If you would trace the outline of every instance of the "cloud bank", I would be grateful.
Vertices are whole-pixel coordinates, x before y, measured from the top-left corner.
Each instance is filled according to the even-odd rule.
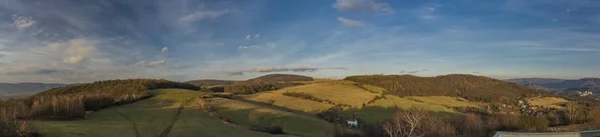
[[[365,25],[364,23],[356,20],[349,19],[342,17],[338,17],[337,20],[344,25],[350,27],[364,27]]]
[[[246,70],[237,71],[225,72],[229,75],[242,75],[245,73],[262,73],[281,72],[314,72],[318,70],[328,69],[337,70],[349,70],[349,68],[343,67],[311,67],[301,66],[297,66],[295,67],[258,67]]]
[[[341,11],[353,11],[374,12],[382,12],[393,13],[394,11],[390,5],[386,3],[381,2],[377,2],[374,0],[336,0],[336,3],[332,6],[335,8]]]

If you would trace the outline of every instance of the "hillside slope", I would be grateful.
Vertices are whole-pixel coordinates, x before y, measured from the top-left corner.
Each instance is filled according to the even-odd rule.
[[[338,114],[349,117],[354,115],[368,122],[375,122],[389,118],[394,112],[396,107],[404,109],[422,109],[426,111],[447,114],[461,114],[453,108],[463,108],[470,107],[481,108],[487,104],[483,103],[477,103],[456,97],[444,96],[410,96],[402,97],[391,95],[385,95],[382,89],[374,86],[357,83],[352,81],[338,80],[332,81],[321,81],[299,86],[290,87],[277,90],[264,92],[248,95],[240,96],[248,100],[255,101],[305,112],[313,114],[320,114],[329,111],[336,111]],[[342,106],[341,111],[337,106]],[[295,94],[287,94],[289,93],[297,93]]]
[[[22,95],[20,96],[26,95],[30,95],[54,88],[65,86],[66,86],[66,84],[62,84],[44,83],[0,83],[0,96],[15,96]]]
[[[519,79],[510,79],[506,81],[508,81],[517,83],[531,87],[537,87],[542,89],[546,89],[548,91],[557,91],[561,92],[566,91],[590,91],[596,93],[600,93],[600,78],[584,78],[575,80],[559,79],[553,79],[533,78],[523,78]]]
[[[91,83],[69,85],[61,88],[55,88],[21,99],[4,102],[0,103],[0,110],[3,116],[9,116],[24,119],[58,119],[65,120],[82,118],[85,114],[85,111],[96,110],[116,105],[126,104],[152,96],[147,91],[149,90],[165,88],[177,88],[195,90],[199,90],[199,87],[189,84],[169,81],[163,79],[159,80],[149,79],[127,79],[125,80],[113,80],[99,81]]]
[[[421,77],[409,75],[374,75],[352,76],[346,77],[345,80],[368,84],[378,86],[386,89],[388,93],[400,96],[450,96],[461,97],[472,101],[491,102],[512,102],[517,99],[523,97],[544,95],[546,93],[539,90],[531,89],[518,84],[481,76],[457,74],[432,77]]]
[[[34,127],[46,135],[53,137],[69,137],[73,136],[82,137],[106,136],[115,137],[148,136],[158,136],[162,134],[169,125],[173,125],[168,135],[182,137],[209,136],[221,137],[236,136],[240,136],[259,137],[270,136],[269,134],[247,130],[243,128],[224,123],[220,120],[198,110],[197,104],[188,102],[188,101],[205,94],[200,92],[176,89],[166,89],[162,90],[156,90],[151,92],[155,97],[130,104],[121,106],[117,106],[97,111],[90,114],[84,120],[68,121],[31,121]],[[176,114],[179,107],[183,107],[180,114]],[[178,117],[173,124],[172,118]]]
[[[186,83],[194,84],[194,85],[203,87],[206,86],[223,86],[232,84],[240,81],[226,80],[218,80],[210,79],[207,79],[203,80],[197,80],[187,81]]]
[[[302,81],[313,81],[313,78],[311,77],[303,76],[299,75],[287,74],[268,74],[270,75],[266,75],[251,79],[244,81],[247,82],[285,82]]]
[[[238,82],[228,85],[224,86],[223,91],[228,93],[239,94],[252,94],[266,91],[277,90],[282,88],[296,86],[305,84],[307,82],[313,81],[313,78],[305,76],[298,75],[284,74],[270,74],[240,82]]]
[[[204,111],[201,105],[195,101],[198,98],[209,93],[180,89],[161,89],[149,92],[153,95],[153,97],[129,104],[107,108],[91,113],[84,120],[66,121],[29,121],[33,124],[34,128],[51,137],[68,137],[73,136],[82,137],[108,136],[113,137],[148,136],[166,136],[189,137],[205,136],[218,137],[243,136],[252,137],[285,136],[326,136],[325,132],[331,125],[324,121],[310,117],[300,116],[292,113],[227,99],[221,98],[207,98],[218,116]],[[249,127],[255,124],[269,125],[273,124],[281,126],[285,132],[292,135],[274,135],[266,133],[249,130]],[[227,117],[233,123],[226,123],[219,119],[219,117]]]

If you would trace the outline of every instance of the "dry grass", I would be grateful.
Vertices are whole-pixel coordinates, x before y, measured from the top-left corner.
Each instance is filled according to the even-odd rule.
[[[283,127],[284,132],[294,135],[316,137],[327,136],[326,131],[331,125],[327,122],[314,117],[303,115],[276,109],[265,106],[245,103],[239,101],[220,98],[215,98],[211,100],[211,105],[214,106],[216,112],[221,116],[226,117],[231,120],[237,125],[243,127],[250,127],[257,124],[268,125],[277,125]]]
[[[273,105],[284,107],[296,110],[298,110],[310,113],[317,113],[322,112],[332,107],[333,107],[333,105],[314,101],[297,98],[283,95],[282,94],[281,92],[266,92],[262,93],[244,96],[246,99],[259,102],[268,103],[273,100]]]
[[[431,104],[420,102],[413,100],[396,96],[390,95],[385,95],[386,98],[377,100],[374,103],[366,105],[366,108],[356,109],[349,109],[338,114],[345,116],[355,116],[372,123],[377,122],[388,119],[388,118],[392,117],[395,111],[394,107],[398,106],[397,107],[404,110],[414,109],[418,109],[439,114],[441,114],[437,116],[451,116],[456,114],[460,115],[461,113],[449,108],[442,105]]]
[[[246,103],[238,101],[220,98],[215,98],[211,100],[211,105],[214,106],[218,107],[222,109],[239,110],[251,110],[254,112],[267,113],[275,115],[291,115],[291,113],[282,111],[279,111],[262,107]]]
[[[206,94],[202,92],[178,89],[163,89],[157,90],[151,92],[157,96],[130,104],[118,106],[114,106],[91,113],[86,119],[70,121],[42,121],[36,120],[30,121],[34,127],[50,137],[130,137],[135,136],[135,129],[139,130],[140,136],[158,136],[173,121],[171,121],[177,114],[177,108],[172,107],[194,99]],[[258,137],[268,137],[273,135],[248,130],[243,127],[237,127],[233,125],[227,124],[203,111],[197,103],[191,102],[185,105],[170,132],[169,136],[186,137],[196,137],[200,136],[221,137],[239,136]],[[137,128],[133,129],[132,122],[137,123]]]
[[[362,84],[361,86],[366,89],[372,92],[378,93],[382,93],[386,90],[383,88],[367,84]]]
[[[462,98],[446,96],[409,96],[405,98],[414,100],[433,105],[440,105],[448,107],[479,107],[484,103],[478,103],[469,101]]]
[[[309,94],[320,99],[330,100],[336,103],[341,104],[346,104],[350,105],[354,107],[361,107],[363,103],[365,103],[372,99],[379,94],[369,92],[356,86],[354,82],[349,81],[345,81],[339,80],[341,81],[326,81],[300,86],[291,87],[282,89],[274,92],[297,92]]]
[[[542,106],[547,108],[551,108],[564,109],[564,107],[559,105],[570,102],[562,98],[552,97],[536,97],[534,98],[529,98],[528,101],[530,105],[537,106]]]

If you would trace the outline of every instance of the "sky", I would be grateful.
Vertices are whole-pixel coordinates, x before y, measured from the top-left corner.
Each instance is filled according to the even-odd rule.
[[[351,75],[386,74],[407,74],[421,76],[433,76],[458,73],[488,76],[499,79],[529,77],[566,78],[600,77],[600,1],[594,0],[455,0],[451,1],[443,0],[426,1],[422,0],[255,0],[249,1],[227,0],[6,0],[0,0],[0,82],[76,83],[110,79],[139,78],[164,78],[176,81],[200,79],[220,79],[241,80],[274,73],[297,74],[321,78],[341,78]]]

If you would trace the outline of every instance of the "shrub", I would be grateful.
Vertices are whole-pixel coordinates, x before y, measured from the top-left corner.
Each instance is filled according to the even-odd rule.
[[[589,127],[590,130],[596,130],[600,129],[600,107],[593,107],[589,112],[587,116],[588,116],[590,120]]]
[[[422,110],[412,109],[414,110],[402,110],[398,109],[395,113],[393,118],[387,121],[382,125],[382,129],[390,136],[397,137],[424,136],[451,136],[456,135],[456,128],[448,121],[440,118],[436,116],[430,112],[426,112]]]
[[[497,120],[498,122],[497,130],[506,131],[524,131],[535,132],[546,131],[548,127],[549,123],[547,119],[545,117],[529,116],[523,115],[525,116],[513,115],[495,115],[493,118]]]
[[[266,75],[262,76],[252,79],[247,80],[246,82],[284,82],[303,81],[313,81],[313,79],[314,78],[305,76],[288,74],[268,74],[270,75]]]
[[[480,116],[473,114],[469,114],[471,113],[467,114],[461,119],[457,122],[456,121],[457,125],[460,125],[459,128],[462,134],[468,134],[471,136],[485,136],[484,129],[484,123]]]
[[[273,134],[285,134],[282,127],[277,125],[251,125],[249,129],[255,131],[263,132]]]
[[[198,87],[190,84],[168,81],[163,79],[159,80],[145,79],[129,79],[125,80],[111,80],[92,82],[94,83],[68,85],[64,87],[51,89],[23,99],[4,101],[0,106],[6,114],[12,118],[23,119],[57,119],[64,120],[82,118],[85,116],[85,111],[92,110],[96,110],[115,105],[119,105],[131,103],[152,96],[146,91],[150,90],[164,88],[180,88],[194,90],[201,89]]]
[[[351,105],[345,104],[339,104],[334,102],[330,100],[322,99],[315,97],[312,95],[304,93],[298,92],[284,92],[283,95],[293,97],[309,100],[310,100],[318,102],[330,104],[335,105],[334,108],[336,108],[351,107]]]
[[[336,137],[362,137],[362,135],[358,133],[349,131],[350,130],[345,130],[344,128],[340,128],[337,124],[333,126],[333,136]],[[370,137],[377,137],[375,136],[367,136]]]
[[[206,100],[200,97],[197,97],[195,100],[200,109],[201,110],[205,112],[212,112],[213,110],[213,108],[208,100]]]
[[[43,135],[37,132],[33,131],[29,128],[30,125],[25,122],[9,121],[0,121],[0,136],[3,137],[43,137]]]
[[[274,99],[270,99],[265,103],[272,105],[276,102],[275,101]]]
[[[372,99],[367,102],[367,104],[371,104],[376,102],[377,100],[382,99],[386,99],[386,97],[382,95],[377,95],[379,96],[376,96]]]
[[[252,94],[260,92],[277,90],[280,89],[293,86],[302,85],[301,83],[288,83],[270,82],[258,81],[255,81],[251,82],[242,82],[224,86],[224,92],[228,93],[237,94]]]

